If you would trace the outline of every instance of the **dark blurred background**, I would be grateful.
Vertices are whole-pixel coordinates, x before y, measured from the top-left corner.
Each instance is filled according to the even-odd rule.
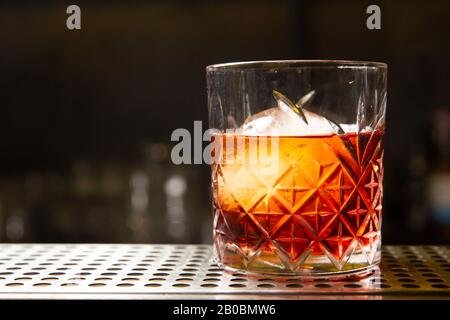
[[[205,165],[175,166],[170,163],[170,134],[176,128],[193,129],[193,120],[207,121],[205,65],[222,62],[276,59],[340,59],[384,61],[389,64],[388,110],[385,147],[384,242],[392,244],[450,243],[450,133],[449,129],[450,81],[450,3],[446,1],[224,1],[69,1],[8,1],[0,3],[0,242],[210,242],[212,228],[209,189],[209,168]],[[82,30],[70,32],[66,27],[68,4],[79,4],[82,14]],[[366,9],[372,3],[381,7],[382,30],[368,30]]]

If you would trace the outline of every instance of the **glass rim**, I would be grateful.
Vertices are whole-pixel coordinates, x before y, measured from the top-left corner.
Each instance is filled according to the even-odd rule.
[[[260,61],[247,61],[223,63],[209,65],[205,68],[207,72],[222,71],[233,71],[256,70],[275,68],[283,69],[298,68],[325,68],[330,67],[346,69],[349,68],[359,69],[370,68],[387,69],[388,65],[383,62],[367,61],[345,60],[262,60]]]

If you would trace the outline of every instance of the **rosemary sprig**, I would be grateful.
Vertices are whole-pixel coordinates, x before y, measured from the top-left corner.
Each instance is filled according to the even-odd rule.
[[[299,104],[300,103],[295,104],[288,98],[284,95],[278,91],[274,90],[273,91],[273,95],[277,103],[281,102],[287,106],[298,115],[300,116],[303,121],[307,124],[308,124],[308,122],[304,113],[302,110],[302,104],[303,104],[308,100],[304,100],[303,103]],[[301,102],[304,97],[298,101]],[[311,94],[311,92],[307,95]]]

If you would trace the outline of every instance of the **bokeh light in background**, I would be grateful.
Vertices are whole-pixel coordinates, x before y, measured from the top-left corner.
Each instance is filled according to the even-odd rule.
[[[383,61],[389,64],[388,113],[385,154],[384,241],[388,243],[450,243],[450,185],[449,150],[450,52],[449,3],[444,1],[377,1],[382,11],[382,30],[370,31],[365,26],[367,1],[177,1],[76,1],[82,11],[82,31],[68,31],[65,26],[67,4],[56,1],[31,1],[26,4],[10,1],[0,3],[0,120],[0,134],[2,153],[0,160],[0,240],[6,242],[210,242],[212,227],[209,190],[209,168],[205,165],[174,166],[170,161],[170,133],[177,128],[193,129],[193,120],[207,121],[205,65],[222,62],[275,59],[342,59]]]

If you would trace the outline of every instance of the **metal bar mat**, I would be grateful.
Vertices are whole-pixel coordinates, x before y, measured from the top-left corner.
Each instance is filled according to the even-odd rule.
[[[255,296],[318,295],[359,295],[363,296],[408,295],[450,296],[450,246],[384,246],[380,271],[369,277],[362,279],[346,279],[349,281],[317,281],[303,282],[299,278],[279,277],[247,277],[239,273],[232,274],[222,271],[212,260],[212,247],[207,245],[143,245],[89,244],[1,244],[0,249],[0,298],[47,295],[51,298],[64,298],[74,294],[79,298],[88,298],[93,294],[97,297],[111,298],[122,295],[130,298],[142,296],[169,298],[176,295],[194,299],[196,295],[237,295],[242,298],[251,295]]]

